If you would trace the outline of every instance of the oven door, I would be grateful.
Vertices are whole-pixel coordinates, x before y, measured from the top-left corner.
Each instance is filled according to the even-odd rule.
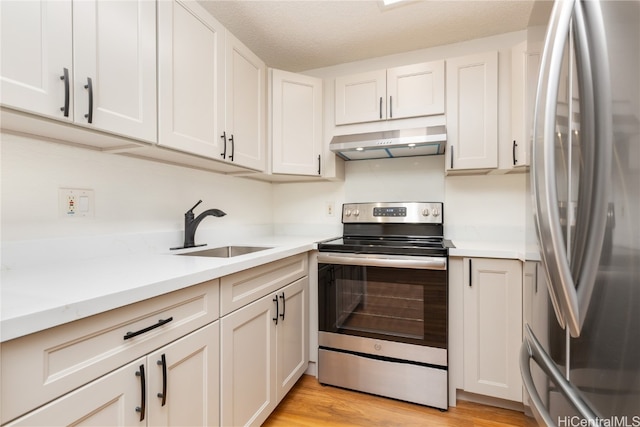
[[[446,349],[447,345],[447,257],[411,257],[334,253],[322,253],[318,254],[319,331],[350,336],[362,337]]]

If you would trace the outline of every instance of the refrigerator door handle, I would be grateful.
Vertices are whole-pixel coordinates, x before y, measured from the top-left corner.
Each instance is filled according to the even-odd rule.
[[[550,295],[560,327],[565,328],[564,305],[560,287],[561,275],[560,270],[555,261],[560,253],[564,252],[564,243],[560,223],[557,203],[556,182],[554,167],[554,158],[555,124],[558,94],[559,89],[564,48],[567,39],[575,0],[554,3],[541,59],[534,112],[532,155],[532,183],[536,228]]]
[[[582,398],[576,388],[569,382],[565,378],[562,373],[557,367],[549,355],[545,352],[543,348],[528,325],[525,325],[525,335],[520,352],[520,366],[523,383],[533,406],[547,426],[556,426],[557,420],[553,420],[548,410],[545,406],[534,384],[531,370],[530,361],[533,360],[552,381],[563,395],[577,411],[581,417],[587,420],[597,420],[602,418],[597,415]]]

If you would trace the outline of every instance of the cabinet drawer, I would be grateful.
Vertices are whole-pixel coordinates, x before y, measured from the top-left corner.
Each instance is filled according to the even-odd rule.
[[[89,382],[217,319],[219,312],[219,281],[214,280],[106,312],[60,326],[2,343],[0,347],[2,373],[1,388],[2,424]]]
[[[308,274],[308,257],[305,253],[246,270],[221,278],[220,287],[220,315],[223,316],[270,293]]]

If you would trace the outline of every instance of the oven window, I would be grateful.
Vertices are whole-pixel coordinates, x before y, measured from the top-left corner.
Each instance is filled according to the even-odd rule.
[[[321,265],[319,271],[320,330],[350,335],[362,336],[446,348],[447,320],[447,300],[446,271],[336,265]]]

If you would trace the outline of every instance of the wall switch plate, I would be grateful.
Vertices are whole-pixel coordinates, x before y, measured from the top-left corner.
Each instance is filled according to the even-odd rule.
[[[325,202],[325,212],[326,216],[331,217],[333,217],[335,214],[335,206],[334,202]]]
[[[60,216],[69,218],[74,217],[93,218],[95,213],[94,202],[94,191],[90,189],[59,188],[59,208]]]

